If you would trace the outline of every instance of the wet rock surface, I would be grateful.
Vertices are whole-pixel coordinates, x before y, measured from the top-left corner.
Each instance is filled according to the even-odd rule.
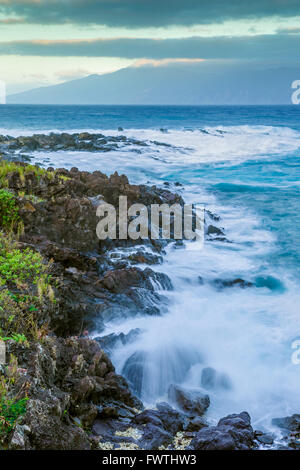
[[[208,395],[201,392],[197,390],[189,390],[179,386],[175,385],[171,385],[168,390],[168,396],[169,400],[181,409],[187,416],[191,417],[200,416],[204,414],[210,404],[210,400]]]
[[[300,450],[300,414],[292,414],[294,415],[278,418],[274,418],[271,423],[279,429],[281,434],[281,438],[280,442],[282,446],[286,449],[291,450]]]
[[[139,328],[136,328],[131,330],[126,334],[122,333],[118,334],[113,333],[109,335],[101,337],[96,337],[95,339],[99,344],[102,349],[110,354],[120,343],[124,346],[131,343],[132,342],[140,335],[141,331]]]
[[[96,342],[85,338],[72,337],[65,339],[53,336],[44,338],[43,344],[36,344],[35,349],[19,346],[12,342],[8,345],[8,354],[13,354],[17,356],[23,372],[19,379],[18,387],[22,388],[26,387],[28,399],[26,412],[13,434],[11,448],[40,449],[48,450],[53,449],[79,449],[83,450],[92,448],[87,432],[91,427],[98,416],[103,417],[113,415],[116,419],[127,414],[132,416],[143,407],[140,401],[132,395],[124,378],[116,374],[113,365],[108,357],[100,348]],[[22,428],[24,432],[21,439]]]
[[[237,287],[244,289],[245,288],[253,287],[254,283],[245,280],[241,278],[238,278],[234,279],[217,279],[213,281],[213,284],[216,288],[221,290],[221,289]]]
[[[148,143],[136,139],[128,138],[124,135],[108,136],[101,134],[94,134],[86,132],[72,134],[66,133],[35,134],[31,136],[22,136],[18,137],[6,136],[0,136],[0,152],[6,155],[12,154],[13,155],[18,151],[22,150],[25,154],[30,152],[39,151],[47,152],[48,151],[78,151],[101,152],[108,152],[124,146],[133,145],[139,147],[146,147]],[[118,131],[122,132],[121,127]],[[157,145],[161,145],[158,141]]]
[[[190,447],[196,450],[247,450],[251,449],[253,445],[254,435],[249,414],[246,411],[239,414],[233,414],[221,419],[217,426],[205,427],[198,432],[192,441]]]
[[[271,423],[278,427],[288,431],[296,431],[300,432],[300,414],[294,414],[291,416],[289,416],[281,418],[274,418]]]
[[[254,433],[256,441],[258,441],[259,444],[268,445],[272,445],[274,442],[275,437],[274,434],[270,433],[266,433],[262,431],[255,431]]]

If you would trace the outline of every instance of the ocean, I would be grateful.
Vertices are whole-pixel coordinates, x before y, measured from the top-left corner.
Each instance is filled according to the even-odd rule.
[[[300,338],[300,130],[300,107],[294,106],[69,106],[0,106],[0,134],[16,136],[37,133],[89,131],[111,135],[124,135],[147,142],[147,146],[123,145],[108,153],[66,152],[32,153],[33,161],[42,165],[69,168],[75,166],[82,170],[126,173],[131,183],[147,183],[162,186],[168,181],[171,190],[179,191],[187,202],[199,203],[220,216],[220,223],[229,241],[207,242],[198,250],[188,241],[182,249],[168,248],[164,263],[152,268],[167,273],[175,286],[173,292],[164,292],[168,307],[164,315],[152,317],[125,318],[117,324],[108,324],[105,333],[129,331],[136,327],[143,331],[135,342],[118,348],[113,354],[113,362],[121,373],[129,358],[136,354],[143,358],[142,398],[147,405],[164,398],[168,385],[174,381],[190,388],[201,388],[201,371],[206,367],[214,368],[225,382],[209,392],[211,403],[208,415],[212,422],[228,413],[249,412],[255,426],[271,427],[271,418],[300,412],[300,366],[292,358],[294,341]],[[242,279],[254,285],[245,289],[239,286],[221,289],[216,288],[215,280],[229,280]]]

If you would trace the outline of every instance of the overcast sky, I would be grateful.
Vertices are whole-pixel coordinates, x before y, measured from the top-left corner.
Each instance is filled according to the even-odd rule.
[[[40,86],[54,84],[96,73],[101,74],[131,66],[138,67],[146,65],[167,67],[176,61],[184,67],[186,63],[214,60],[241,62],[250,61],[266,67],[273,65],[292,67],[299,66],[300,36],[300,0],[294,0],[102,0],[0,0],[0,53],[1,57],[0,78],[6,81],[8,92],[20,91]]]

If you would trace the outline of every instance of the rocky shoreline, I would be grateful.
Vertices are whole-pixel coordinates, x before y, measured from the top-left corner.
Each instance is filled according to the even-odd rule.
[[[148,142],[127,137],[121,134],[123,129],[119,127],[119,135],[108,136],[101,134],[97,134],[86,132],[70,134],[66,133],[35,134],[31,136],[21,136],[17,137],[7,136],[0,136],[0,155],[7,159],[15,159],[18,161],[30,162],[30,153],[34,152],[67,151],[107,152],[130,146],[132,151],[136,153],[141,153],[141,148],[148,147],[150,143],[156,146],[172,147],[164,142],[152,141]]]
[[[149,315],[161,315],[164,311],[164,298],[160,291],[172,289],[172,283],[166,275],[154,271],[150,266],[162,262],[167,241],[163,240],[100,242],[96,236],[96,209],[101,200],[117,206],[119,195],[127,195],[128,203],[159,204],[183,203],[181,196],[168,190],[150,186],[130,184],[126,176],[115,173],[109,177],[99,171],[92,173],[71,169],[46,170],[24,163],[12,162],[29,151],[66,150],[106,151],[111,145],[145,145],[141,142],[130,142],[121,136],[114,138],[84,133],[14,138],[0,136],[0,151],[7,160],[0,161],[0,215],[3,250],[17,257],[9,272],[0,271],[1,286],[0,291],[1,299],[0,321],[1,335],[6,345],[8,366],[1,366],[2,383],[0,391],[8,396],[7,404],[26,400],[24,408],[9,424],[0,421],[1,448],[42,450],[59,449],[146,449],[241,450],[274,447],[291,449],[300,448],[300,415],[274,420],[274,424],[283,430],[282,442],[278,444],[275,436],[252,428],[249,414],[245,411],[222,418],[215,426],[210,425],[204,415],[211,402],[207,394],[184,389],[174,384],[169,387],[167,403],[158,403],[154,409],[145,409],[140,399],[135,396],[124,377],[117,374],[109,356],[115,341],[130,341],[130,337],[100,337],[106,323],[124,316]],[[226,240],[223,230],[218,227],[218,216],[207,213],[206,236],[212,240]],[[20,261],[23,254],[33,256],[30,267],[34,266],[36,276],[32,279]],[[233,287],[248,288],[247,281],[236,279],[218,288]],[[100,333],[98,340],[90,340],[89,335],[96,330]],[[43,272],[44,285],[36,280]],[[40,257],[38,270],[35,254]],[[147,269],[141,269],[138,264],[148,265]],[[9,238],[10,246],[4,245]],[[19,322],[18,315],[25,320]],[[133,330],[130,335],[139,334]]]

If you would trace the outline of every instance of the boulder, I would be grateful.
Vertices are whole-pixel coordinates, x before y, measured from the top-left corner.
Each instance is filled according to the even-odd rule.
[[[198,416],[195,417],[188,421],[187,425],[185,427],[185,431],[190,432],[196,432],[205,427],[208,427],[208,424],[205,418]]]
[[[224,234],[223,230],[215,226],[211,225],[210,224],[207,228],[207,232],[206,230],[207,235],[224,235]]]
[[[191,442],[190,448],[194,450],[249,450],[253,446],[254,434],[251,424],[250,416],[246,411],[239,414],[233,414],[221,419],[217,426],[207,427],[204,428],[199,431]]]
[[[150,409],[145,410],[141,413],[135,416],[132,421],[133,424],[139,427],[143,434],[139,442],[140,447],[147,449],[157,449],[161,446],[166,446],[170,444],[176,434],[180,431],[182,431],[187,421],[185,416],[181,413],[174,409],[168,403],[157,403],[156,410]]]
[[[293,415],[286,417],[280,418],[276,418],[272,419],[272,424],[276,425],[278,427],[289,431],[296,432],[300,432],[300,414],[293,414]]]
[[[127,359],[122,369],[122,375],[124,375],[128,381],[132,389],[136,395],[140,397],[142,393],[142,389],[144,369],[145,364],[146,360],[146,353],[143,351],[136,351]]]
[[[213,282],[216,287],[220,289],[234,287],[247,288],[252,287],[255,285],[253,283],[240,278],[235,278],[237,279],[215,279]]]
[[[182,410],[186,415],[191,417],[203,415],[211,403],[208,395],[204,394],[200,391],[196,390],[188,390],[179,386],[172,384],[168,390],[168,396],[169,400]]]
[[[183,429],[187,421],[185,416],[181,413],[173,408],[167,403],[156,403],[156,407],[158,411],[160,419],[163,425],[164,429],[174,435]]]
[[[156,450],[163,446],[165,447],[172,443],[173,437],[170,433],[164,430],[163,428],[149,423],[145,426],[143,435],[139,442],[141,447],[146,450]]]
[[[256,431],[254,432],[255,438],[259,443],[259,444],[268,445],[272,445],[275,437],[274,434],[268,433],[266,433],[262,431]]]
[[[37,450],[79,450],[90,449],[90,441],[86,431],[92,427],[98,416],[121,418],[127,417],[131,418],[143,407],[140,401],[132,395],[124,378],[116,374],[110,360],[95,341],[85,338],[78,338],[74,337],[66,339],[53,337],[43,338],[43,343],[27,348],[8,343],[7,348],[7,355],[17,354],[19,361],[19,366],[26,372],[18,378],[18,385],[21,389],[26,388],[29,397],[26,412],[12,436],[9,447],[13,449],[22,448]],[[26,428],[31,431],[26,433]]]

